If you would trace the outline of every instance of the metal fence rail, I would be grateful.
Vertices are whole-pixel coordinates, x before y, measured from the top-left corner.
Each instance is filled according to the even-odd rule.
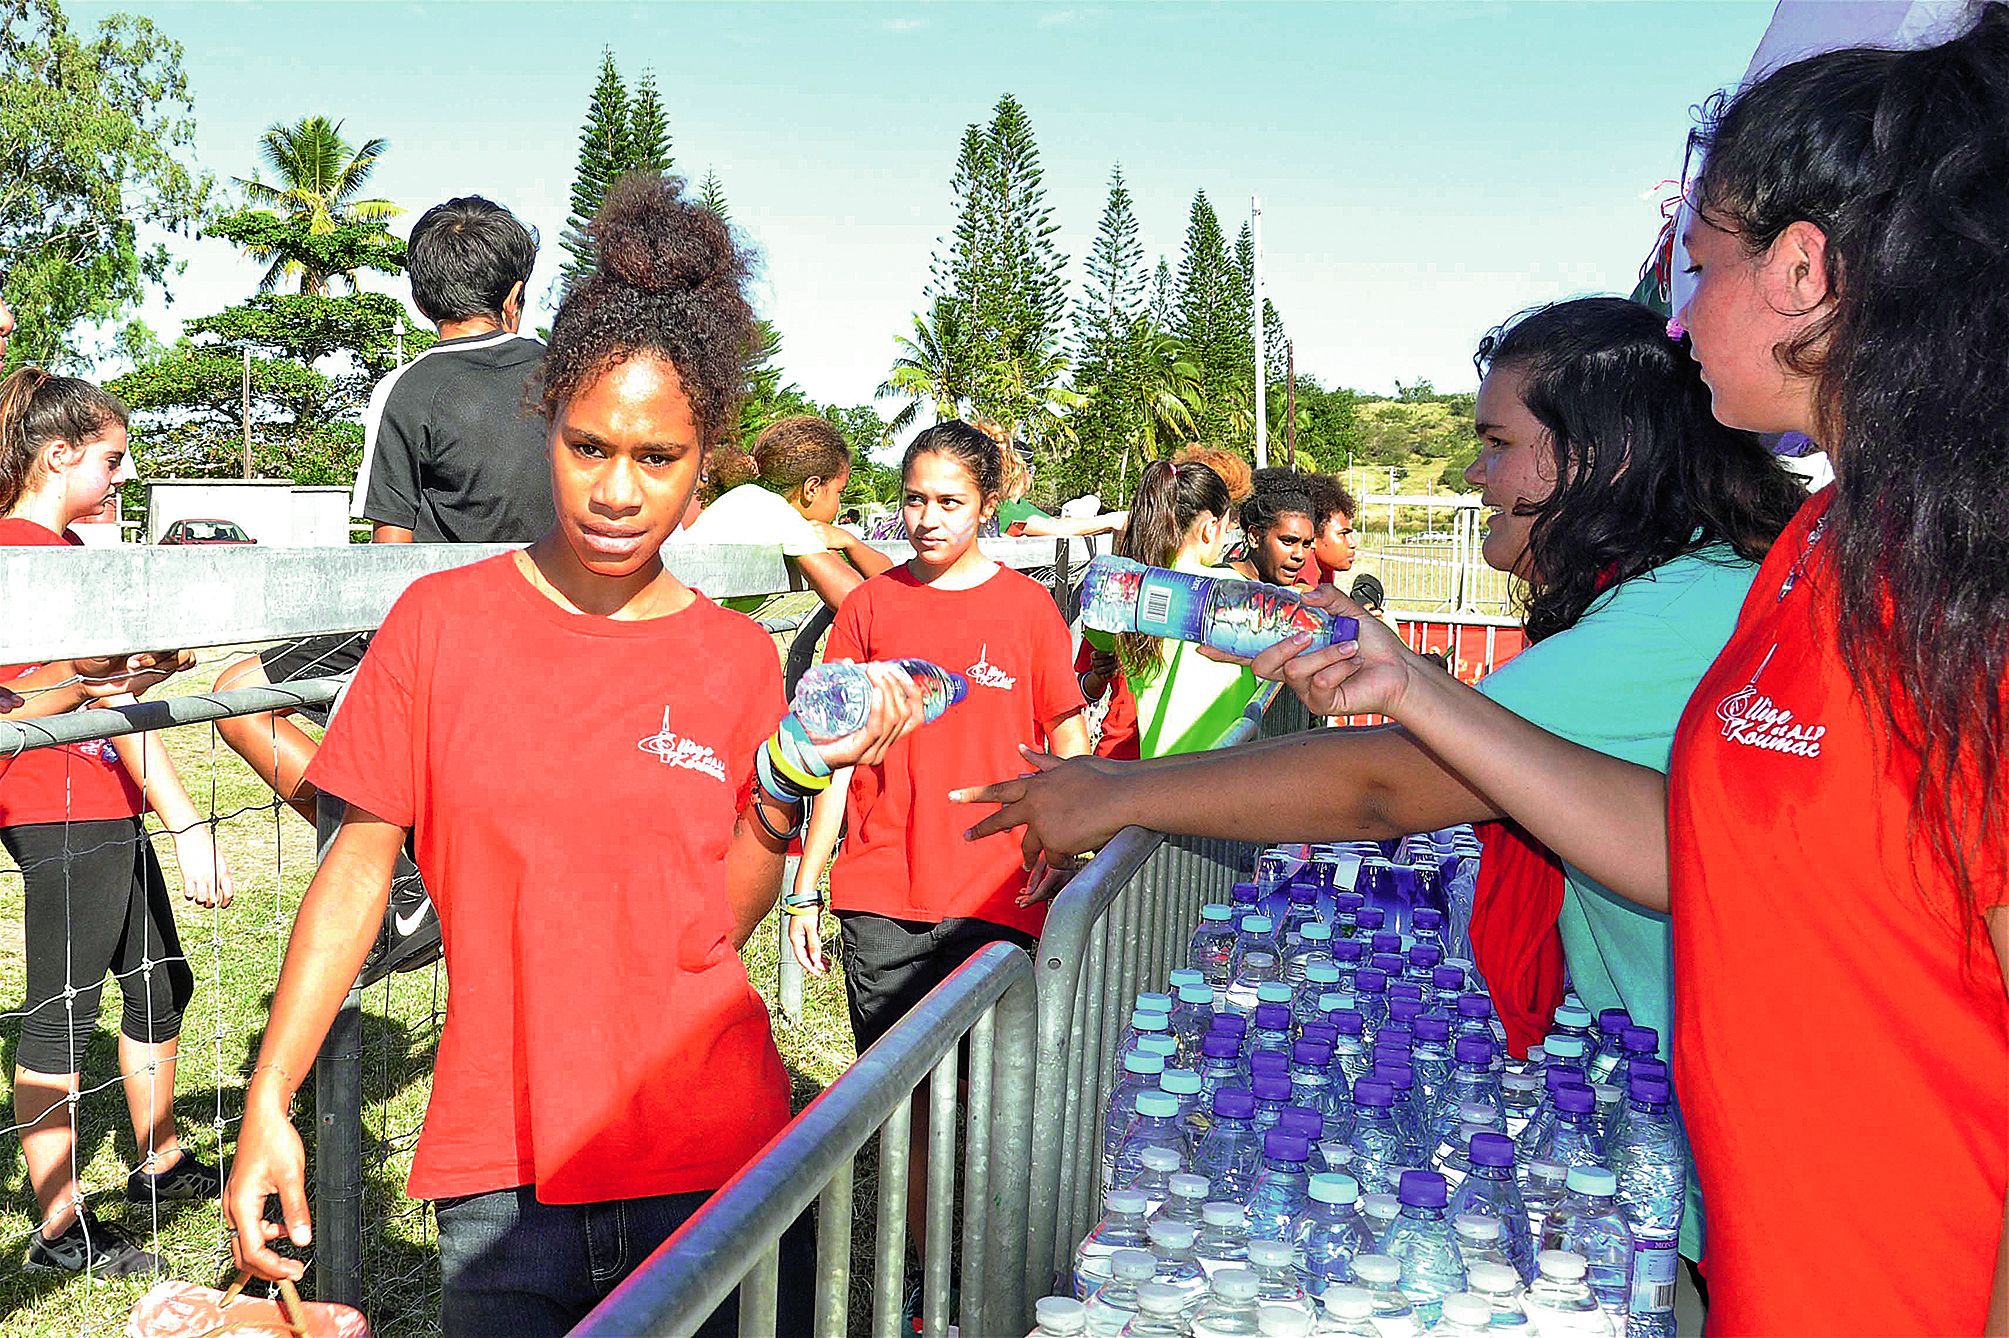
[[[1096,1184],[1101,1137],[1101,1113],[1111,1090],[1114,1057],[1131,1001],[1141,988],[1157,988],[1182,959],[1186,942],[1206,901],[1224,901],[1254,857],[1249,843],[1176,836],[1134,827],[1122,832],[1077,874],[1053,901],[1035,955],[1039,995],[1037,1076],[1032,1143],[1032,1213],[1027,1284],[1035,1296],[1057,1289],[1070,1266],[1074,1245],[1100,1215]],[[1301,702],[1271,685],[1214,746],[1223,747],[1307,728],[1313,723]]]
[[[901,1329],[911,1102],[924,1082],[928,1087],[927,1245],[923,1263],[922,1334],[940,1338],[949,1330],[951,1254],[960,1242],[960,1331],[974,1336],[1023,1332],[1029,1305],[1024,1288],[1036,1004],[1030,962],[1019,949],[999,942],[969,959],[870,1048],[572,1331],[577,1338],[629,1338],[642,1334],[688,1334],[737,1289],[741,1335],[775,1335],[781,1236],[813,1202],[818,1208],[813,1332],[821,1338],[840,1338],[847,1332],[854,1163],[876,1133],[880,1163],[871,1334],[890,1338]],[[958,1065],[967,1056],[967,1103],[959,1120]],[[962,1190],[958,1204],[955,1151],[958,1133],[963,1134]]]

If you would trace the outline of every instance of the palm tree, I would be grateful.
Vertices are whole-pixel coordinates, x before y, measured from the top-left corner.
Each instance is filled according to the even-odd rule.
[[[1139,341],[1137,400],[1142,410],[1138,443],[1144,464],[1160,458],[1162,445],[1190,440],[1196,434],[1198,415],[1206,402],[1201,370],[1178,339],[1140,322],[1135,334]]]
[[[276,184],[254,178],[236,180],[250,204],[267,207],[315,237],[346,227],[380,225],[404,211],[386,199],[357,199],[389,143],[378,136],[353,149],[341,136],[343,124],[315,114],[294,124],[272,123],[260,138],[260,158],[276,179]],[[298,273],[302,293],[324,294],[331,279],[341,278],[355,289],[354,270],[324,271],[281,247],[257,246],[248,248],[255,258],[270,265],[259,286],[265,292]]]
[[[887,377],[875,391],[875,398],[905,398],[908,402],[890,423],[890,433],[897,435],[915,423],[924,403],[931,406],[938,420],[957,416],[972,394],[971,377],[962,360],[963,324],[961,309],[953,299],[936,298],[928,313],[913,316],[913,334],[895,339],[898,352]]]

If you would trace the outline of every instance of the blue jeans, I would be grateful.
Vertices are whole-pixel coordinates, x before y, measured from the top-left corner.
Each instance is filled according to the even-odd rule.
[[[585,1204],[552,1205],[539,1202],[531,1186],[438,1200],[435,1205],[443,1284],[441,1327],[447,1338],[538,1338],[566,1333],[703,1204],[710,1194],[699,1192]],[[778,1333],[805,1333],[810,1328],[807,1215],[783,1236]],[[737,1296],[728,1298],[697,1332],[707,1338],[728,1338],[737,1333]]]

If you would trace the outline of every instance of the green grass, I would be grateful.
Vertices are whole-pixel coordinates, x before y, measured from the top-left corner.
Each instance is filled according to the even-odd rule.
[[[314,869],[313,834],[291,811],[278,811],[270,793],[206,725],[170,731],[169,752],[199,810],[217,815],[219,840],[239,886],[233,906],[209,911],[180,900],[171,842],[155,840],[176,902],[178,928],[198,983],[183,1026],[175,1105],[182,1135],[194,1153],[209,1163],[229,1155],[293,913]],[[364,1001],[364,1146],[366,1310],[380,1338],[435,1331],[438,1281],[430,1208],[405,1197],[404,1182],[423,1117],[446,990],[444,972],[428,968],[372,987]],[[110,987],[87,1053],[78,1150],[80,1177],[96,1213],[134,1228],[168,1263],[172,1277],[210,1283],[224,1277],[228,1256],[215,1203],[163,1211],[157,1223],[122,1199],[123,1176],[138,1161],[116,1074],[117,988]],[[36,1215],[15,1134],[0,1138],[0,1334],[23,1335],[119,1333],[147,1282],[50,1278],[25,1273],[20,1265]],[[775,1039],[792,1078],[796,1108],[804,1105],[854,1059],[841,978],[807,980],[802,1020],[792,1024],[775,1015]],[[19,875],[0,856],[0,1001],[17,1008],[23,992],[22,887]],[[775,998],[778,935],[772,915],[745,949],[749,975],[765,997]],[[204,652],[204,667],[167,685],[167,694],[204,691],[234,652]],[[11,1076],[18,1019],[0,1025],[0,1058]],[[869,1157],[862,1158],[856,1200],[869,1218],[873,1191]],[[311,1082],[301,1095],[299,1122],[313,1152]],[[853,1240],[870,1242],[870,1220],[861,1222]]]

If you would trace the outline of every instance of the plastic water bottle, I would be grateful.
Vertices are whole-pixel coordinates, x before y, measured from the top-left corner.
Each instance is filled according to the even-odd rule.
[[[1444,1090],[1449,1079],[1453,1058],[1449,1042],[1450,1021],[1442,1016],[1425,1015],[1416,1018],[1414,1024],[1414,1041],[1410,1049],[1411,1064],[1416,1073],[1425,1110],[1426,1129],[1444,1102]]]
[[[1311,1023],[1319,1021],[1322,1015],[1321,1000],[1328,994],[1337,992],[1340,987],[1340,968],[1328,955],[1318,955],[1303,964],[1303,979],[1294,996],[1291,1006],[1293,1017],[1300,1028]],[[1312,927],[1315,931],[1330,934],[1329,928],[1321,924]],[[1307,945],[1315,940],[1306,939]]]
[[[1123,1056],[1138,1048],[1138,1043],[1144,1036],[1170,1037],[1168,1014],[1140,1009],[1132,1012],[1130,1021],[1122,1035],[1118,1047],[1118,1059],[1112,1075],[1115,1081],[1121,1081]]]
[[[1454,1038],[1457,1033],[1457,1004],[1467,987],[1464,973],[1460,968],[1440,963],[1431,971],[1431,991],[1430,995],[1432,1011],[1440,1012],[1452,1019]]]
[[[1036,1327],[1033,1338],[1077,1338],[1086,1332],[1085,1308],[1080,1301],[1069,1297],[1048,1296],[1039,1299],[1036,1305]]]
[[[1417,941],[1404,954],[1404,978],[1421,986],[1435,990],[1434,972],[1443,957],[1442,949],[1433,943]]]
[[[1231,906],[1210,902],[1201,908],[1201,919],[1189,942],[1188,961],[1190,969],[1197,970],[1214,992],[1217,1005],[1224,994],[1231,976],[1231,959],[1236,937]]]
[[[1118,1249],[1143,1249],[1149,1245],[1145,1216],[1146,1201],[1143,1195],[1131,1190],[1112,1190],[1104,1196],[1105,1216],[1085,1237],[1075,1253],[1074,1298],[1085,1302],[1111,1275],[1110,1258]]]
[[[1413,941],[1420,946],[1426,945],[1436,948],[1440,962],[1445,955],[1443,931],[1444,915],[1442,910],[1433,906],[1420,906],[1411,912],[1411,928]]]
[[[1259,1285],[1256,1275],[1245,1268],[1223,1268],[1211,1276],[1211,1295],[1194,1315],[1191,1326],[1191,1338],[1255,1338],[1260,1334],[1257,1299]]]
[[[1353,1154],[1353,1173],[1366,1193],[1387,1192],[1394,1187],[1391,1172],[1407,1163],[1409,1144],[1395,1117],[1396,1092],[1389,1082],[1376,1078],[1363,1078],[1353,1086],[1353,1126],[1348,1142]]]
[[[1467,1285],[1472,1293],[1484,1297],[1492,1308],[1491,1329],[1526,1330],[1532,1326],[1525,1304],[1524,1281],[1515,1269],[1481,1261],[1467,1269]]]
[[[1137,995],[1133,1005],[1133,1011],[1155,1012],[1169,1016],[1175,1004],[1175,996],[1172,992],[1156,991],[1146,991]]]
[[[1569,1168],[1559,1163],[1541,1159],[1521,1160],[1519,1154],[1519,1187],[1528,1212],[1531,1238],[1539,1243],[1548,1216],[1564,1196]]]
[[[1480,1103],[1470,1103],[1459,1108],[1460,1120],[1454,1131],[1441,1140],[1431,1152],[1427,1169],[1435,1170],[1446,1179],[1455,1194],[1471,1171],[1470,1144],[1472,1139],[1482,1133],[1499,1133],[1500,1126],[1492,1111]]]
[[[1291,1050],[1290,1078],[1292,1085],[1291,1104],[1315,1110],[1322,1116],[1330,1113],[1330,1080],[1327,1070],[1332,1058],[1332,1050],[1314,1042],[1300,1041]]]
[[[1152,1222],[1149,1228],[1150,1250],[1156,1265],[1154,1282],[1173,1288],[1182,1313],[1193,1311],[1204,1299],[1208,1290],[1206,1274],[1195,1252],[1197,1232],[1193,1226],[1182,1222]]]
[[[1591,1088],[1595,1102],[1593,1120],[1603,1144],[1608,1149],[1611,1143],[1612,1134],[1625,1111],[1625,1099],[1618,1088],[1608,1084],[1594,1084]]]
[[[1382,1192],[1364,1193],[1359,1204],[1363,1222],[1367,1224],[1371,1238],[1377,1244],[1400,1215],[1400,1201],[1394,1193]]]
[[[1259,989],[1266,984],[1282,985],[1276,956],[1266,948],[1258,947],[1243,953],[1238,959],[1221,1007],[1230,1012],[1246,1016],[1253,1012],[1259,1001]],[[1262,917],[1245,917],[1245,921],[1256,920],[1267,923]]]
[[[1429,1338],[1487,1338],[1494,1310],[1488,1298],[1469,1292],[1460,1292],[1445,1298],[1442,1309],[1442,1316],[1436,1326],[1429,1331]]]
[[[1622,1057],[1606,1081],[1624,1090],[1641,1061],[1657,1061],[1659,1037],[1655,1028],[1633,1026],[1625,1029],[1621,1036]]]
[[[1231,1030],[1216,1026],[1205,1035],[1199,1045],[1199,1056],[1196,1069],[1201,1082],[1200,1095],[1203,1108],[1210,1110],[1212,1095],[1222,1087],[1244,1085],[1248,1075],[1241,1059],[1241,1038]]]
[[[1385,1253],[1360,1254],[1354,1261],[1355,1285],[1372,1298],[1371,1322],[1381,1338],[1415,1338],[1423,1332],[1424,1323],[1400,1285],[1402,1266]]]
[[[1678,1270],[1678,1241],[1684,1208],[1687,1153],[1684,1135],[1670,1108],[1668,1085],[1653,1078],[1635,1078],[1631,1084],[1631,1101],[1616,1142],[1609,1150],[1617,1184],[1618,1202],[1633,1233],[1635,1248],[1630,1300],[1630,1338],[1675,1338],[1674,1299]]]
[[[1151,1224],[1162,1222],[1188,1225],[1198,1230],[1202,1222],[1201,1207],[1209,1199],[1211,1188],[1206,1176],[1191,1172],[1173,1173],[1168,1178],[1168,1196],[1156,1211],[1148,1216]]]
[[[1588,1056],[1588,1043],[1584,1037],[1552,1031],[1544,1040],[1545,1071],[1569,1070],[1577,1083],[1588,1085],[1586,1067]]]
[[[1288,1240],[1292,1224],[1303,1211],[1308,1188],[1309,1143],[1304,1137],[1273,1129],[1263,1137],[1263,1162],[1249,1197],[1248,1231],[1251,1240]]]
[[[1255,1099],[1251,1090],[1228,1086],[1215,1093],[1212,1124],[1193,1154],[1193,1172],[1206,1177],[1217,1200],[1245,1203],[1263,1162],[1261,1137],[1254,1127]]]
[[[1143,1147],[1137,1158],[1141,1168],[1133,1178],[1121,1183],[1120,1187],[1135,1190],[1145,1195],[1147,1216],[1156,1212],[1170,1195],[1170,1177],[1183,1169],[1182,1159],[1178,1153],[1168,1147],[1150,1145]],[[1119,1154],[1118,1175],[1122,1174],[1123,1157]]]
[[[1469,1150],[1470,1171],[1451,1199],[1449,1207],[1454,1214],[1484,1214],[1501,1223],[1503,1249],[1524,1281],[1533,1279],[1535,1250],[1528,1206],[1520,1191],[1514,1172],[1515,1149],[1512,1141],[1497,1133],[1475,1133]]]
[[[1350,1174],[1328,1172],[1310,1176],[1305,1207],[1293,1224],[1290,1237],[1301,1282],[1312,1296],[1323,1296],[1330,1287],[1351,1282],[1353,1276],[1352,1261],[1358,1254],[1376,1247],[1358,1210],[1359,1186]]]
[[[1185,1321],[1186,1306],[1177,1288],[1156,1280],[1139,1285],[1137,1313],[1121,1331],[1123,1338],[1187,1338],[1188,1331]]]
[[[1397,1189],[1402,1212],[1378,1244],[1379,1252],[1395,1260],[1401,1269],[1401,1288],[1425,1325],[1436,1323],[1445,1296],[1464,1289],[1463,1269],[1446,1212],[1449,1192],[1441,1176],[1429,1171],[1405,1171]]]
[[[1200,1093],[1202,1084],[1199,1074],[1191,1069],[1180,1067],[1168,1067],[1160,1076],[1160,1090],[1172,1096],[1178,1104],[1178,1127],[1189,1163],[1192,1146],[1204,1127],[1200,1119]]]
[[[1500,1081],[1502,1102],[1505,1115],[1505,1131],[1518,1142],[1528,1125],[1541,1108],[1541,1080],[1529,1074],[1508,1071],[1501,1074]]]
[[[1528,1289],[1525,1300],[1526,1310],[1540,1338],[1613,1338],[1612,1325],[1585,1281],[1587,1265],[1583,1257],[1567,1251],[1545,1250],[1538,1257],[1538,1276]]]
[[[1256,1071],[1251,1080],[1251,1088],[1256,1100],[1254,1127],[1260,1133],[1266,1133],[1274,1128],[1283,1109],[1291,1103],[1291,1086],[1287,1071],[1287,1060],[1282,1056],[1276,1056],[1280,1066],[1277,1072]],[[1260,1052],[1252,1057],[1252,1063],[1263,1053],[1275,1054],[1272,1052]]]
[[[1387,1020],[1387,974],[1374,967],[1362,967],[1355,973],[1355,990],[1357,997],[1357,1008],[1363,1019],[1363,1035],[1371,1044],[1373,1036]]]
[[[825,663],[810,668],[797,684],[790,709],[813,742],[823,743],[842,738],[865,727],[878,694],[863,664]],[[967,696],[969,684],[964,677],[925,660],[901,659],[889,662],[901,668],[923,689],[924,722],[931,722]]]
[[[1178,1045],[1177,1058],[1182,1065],[1199,1068],[1201,1044],[1211,1029],[1214,1010],[1212,991],[1205,983],[1178,985],[1172,1011],[1168,1017],[1169,1029]]]
[[[1555,1161],[1573,1169],[1580,1167],[1608,1167],[1608,1162],[1602,1140],[1595,1125],[1595,1097],[1589,1088],[1579,1085],[1565,1085],[1556,1090],[1553,1097],[1555,1117],[1554,1125],[1534,1152],[1537,1158]]]
[[[1271,917],[1257,912],[1243,913],[1239,918],[1235,956],[1230,965],[1238,967],[1242,959],[1251,951],[1262,951],[1273,955],[1278,953],[1280,947],[1275,924]]]
[[[1326,1013],[1327,1017],[1339,1032],[1334,1049],[1333,1067],[1339,1071],[1330,1074],[1337,1082],[1343,1080],[1350,1092],[1353,1083],[1372,1072],[1372,1044],[1366,1038],[1365,1020],[1357,1009],[1340,1009]]]
[[[1204,974],[1189,965],[1173,968],[1168,974],[1168,989],[1176,998],[1178,989],[1185,985],[1206,983]]]
[[[1472,1035],[1458,1037],[1453,1048],[1453,1062],[1441,1091],[1432,1126],[1435,1137],[1441,1142],[1455,1131],[1455,1126],[1469,1118],[1463,1108],[1468,1105],[1478,1105],[1488,1112],[1488,1122],[1497,1124],[1505,1130],[1507,1113],[1498,1079],[1493,1067],[1495,1051],[1490,1038]]]
[[[1624,1338],[1629,1311],[1634,1251],[1633,1236],[1616,1198],[1616,1178],[1605,1168],[1578,1166],[1569,1171],[1566,1196],[1545,1221],[1541,1244],[1545,1250],[1566,1250],[1586,1259],[1588,1284],[1618,1338]]]
[[[1308,920],[1293,930],[1289,929],[1289,919],[1285,923],[1292,940],[1286,946],[1282,966],[1282,976],[1285,982],[1299,988],[1306,982],[1308,968],[1315,963],[1332,964],[1330,949],[1332,931],[1328,925],[1315,919]],[[1338,981],[1336,969],[1327,986]]]
[[[1201,1228],[1196,1239],[1195,1253],[1211,1279],[1226,1269],[1241,1269],[1246,1264],[1248,1242],[1246,1209],[1239,1203],[1216,1200],[1203,1205]]]
[[[1587,1074],[1593,1083],[1608,1082],[1613,1071],[1623,1057],[1622,1034],[1625,1028],[1632,1025],[1631,1017],[1625,1008],[1607,1008],[1598,1012],[1595,1028],[1595,1043]]]
[[[1315,883],[1303,880],[1293,880],[1287,887],[1284,911],[1278,929],[1278,944],[1286,955],[1301,942],[1301,931],[1307,925],[1318,922],[1317,904],[1318,890]]]
[[[1318,1338],[1383,1338],[1373,1320],[1375,1301],[1373,1294],[1361,1287],[1350,1284],[1335,1284],[1318,1299],[1321,1313],[1315,1329]],[[1413,1311],[1410,1317],[1413,1326]]]
[[[1413,1168],[1421,1166],[1427,1154],[1424,1140],[1426,1123],[1413,1069],[1402,1062],[1378,1062],[1371,1076],[1388,1083],[1396,1095],[1395,1126],[1403,1136],[1402,1165]]]
[[[1308,1326],[1317,1314],[1316,1307],[1303,1286],[1293,1265],[1294,1252],[1287,1238],[1251,1239],[1249,1247],[1249,1270],[1256,1275],[1258,1282],[1258,1304],[1262,1311],[1281,1309],[1302,1315]]]
[[[1110,1259],[1111,1275],[1084,1304],[1088,1333],[1096,1338],[1117,1338],[1138,1310],[1138,1288],[1153,1279],[1157,1263],[1148,1251],[1128,1248],[1114,1252]]]
[[[1105,1122],[1101,1162],[1102,1182],[1106,1187],[1117,1183],[1114,1177],[1117,1150],[1135,1115],[1137,1097],[1147,1092],[1156,1093],[1165,1065],[1163,1057],[1134,1049],[1123,1059],[1123,1076],[1113,1090]]]
[[[1250,1052],[1270,1051],[1289,1056],[1292,1046],[1292,1021],[1289,1008],[1285,1003],[1257,1003],[1253,1016],[1253,1025],[1250,1040]]]
[[[1566,1003],[1554,1013],[1554,1031],[1585,1041],[1587,1046],[1591,1039],[1594,1017],[1581,1003]]]
[[[1454,1025],[1454,1036],[1478,1035],[1497,1042],[1493,1027],[1493,1008],[1489,996],[1477,993],[1461,993],[1453,1007],[1456,1018]]]
[[[1353,639],[1359,630],[1356,619],[1330,614],[1306,604],[1300,592],[1265,583],[1173,571],[1107,555],[1092,558],[1081,582],[1081,613],[1085,627],[1116,633],[1134,631],[1181,641],[1203,643],[1230,654],[1250,658],[1278,642],[1300,633],[1312,633],[1310,645],[1325,646]]]
[[[1454,1239],[1459,1251],[1461,1263],[1468,1274],[1475,1263],[1488,1262],[1515,1267],[1506,1250],[1503,1226],[1499,1219],[1479,1213],[1456,1213],[1451,1216]]]
[[[1553,1130],[1556,1114],[1553,1096],[1565,1086],[1582,1086],[1579,1076],[1567,1068],[1545,1066],[1542,1075],[1542,1097],[1516,1140],[1524,1158],[1534,1155]]]

